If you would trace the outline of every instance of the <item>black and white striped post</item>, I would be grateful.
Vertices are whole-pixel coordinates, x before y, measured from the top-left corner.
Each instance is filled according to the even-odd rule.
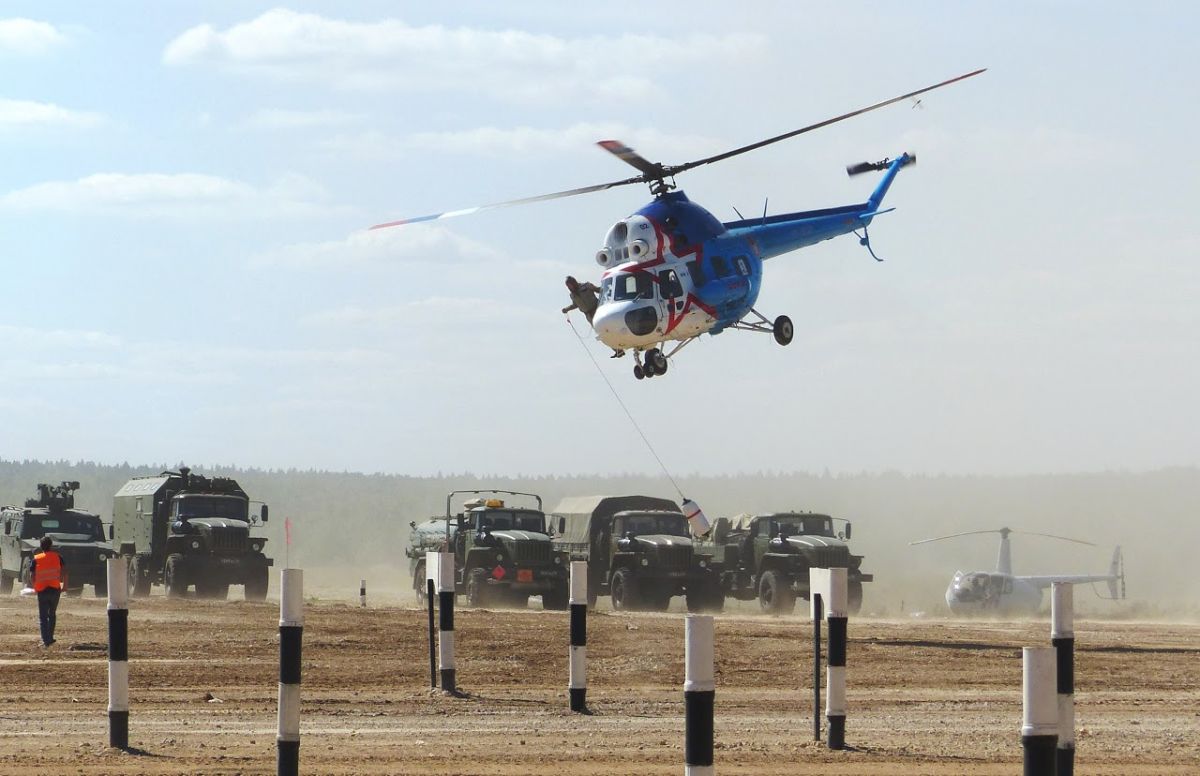
[[[586,712],[586,645],[587,641],[586,632],[587,610],[588,565],[586,561],[572,561],[570,565],[570,637],[569,660],[569,700],[571,712]]]
[[[426,576],[424,583],[426,587],[426,598],[428,621],[428,634],[431,689],[435,689],[437,685],[437,664],[435,614],[437,566],[439,562],[440,553],[433,551],[427,551],[425,564]]]
[[[361,578],[359,591],[360,607],[364,608],[367,606],[366,589],[366,580]]]
[[[821,738],[821,724],[820,720],[821,702],[821,677],[820,673],[821,663],[821,621],[823,617],[823,609],[821,593],[810,590],[810,607],[812,615],[813,629],[813,728],[814,741],[819,742]]]
[[[826,701],[827,747],[834,750],[845,749],[846,697],[846,665],[848,630],[848,584],[846,568],[810,568],[810,599],[815,617],[822,603],[826,611],[828,638],[828,654],[826,674]]]
[[[713,775],[715,678],[714,669],[714,621],[712,615],[687,615],[685,622],[685,677],[684,692],[685,714],[685,776],[709,776]]]
[[[128,693],[128,592],[127,559],[122,556],[108,558],[107,569],[108,603],[107,607],[108,623],[108,687],[109,746],[128,750],[128,730],[129,716]]]
[[[299,776],[301,655],[304,613],[303,608],[303,578],[301,569],[286,568],[281,571],[281,594],[279,627],[280,647],[277,749],[277,776]]]
[[[438,553],[437,570],[438,574],[437,583],[439,618],[439,665],[441,688],[444,692],[456,693],[454,625],[455,581],[454,556],[451,552]]]
[[[1074,584],[1056,581],[1052,586],[1051,610],[1052,614],[1052,644],[1056,652],[1058,729],[1058,738],[1056,754],[1057,776],[1073,776],[1075,752],[1074,665],[1073,601]]]
[[[1024,647],[1023,652],[1023,709],[1022,744],[1024,751],[1024,776],[1055,776],[1058,720],[1058,711],[1056,689],[1056,650],[1052,647]]]

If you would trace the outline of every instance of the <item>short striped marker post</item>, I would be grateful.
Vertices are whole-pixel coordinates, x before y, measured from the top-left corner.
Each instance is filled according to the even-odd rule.
[[[709,776],[713,775],[715,678],[714,669],[714,621],[712,615],[687,615],[685,622],[685,677],[684,692],[685,714],[685,776]]]
[[[828,728],[827,745],[830,750],[841,750],[845,748],[846,698],[846,664],[848,629],[847,568],[830,568],[827,610],[828,647],[826,715]]]
[[[1023,652],[1023,709],[1022,744],[1024,751],[1024,776],[1055,776],[1057,736],[1056,651],[1053,647],[1024,647]]]
[[[364,608],[367,606],[366,589],[366,580],[362,579],[360,582],[359,594],[360,602],[360,607]]]
[[[571,712],[586,712],[586,641],[588,566],[587,561],[572,561],[570,565],[570,636],[569,659],[569,699]]]
[[[1074,584],[1056,581],[1052,586],[1051,610],[1052,614],[1052,644],[1056,652],[1058,729],[1058,738],[1056,754],[1057,776],[1073,776],[1075,753],[1073,593]]]
[[[304,613],[303,608],[303,578],[301,569],[286,568],[281,570],[281,594],[279,627],[280,645],[277,756],[277,776],[299,776],[301,654]]]
[[[453,553],[440,553],[437,565],[438,575],[437,583],[439,618],[439,665],[441,688],[444,692],[456,693],[455,645],[454,636],[455,571]]]
[[[129,717],[128,684],[128,593],[127,560],[124,556],[110,557],[107,562],[108,603],[107,607],[108,625],[108,688],[109,746],[125,750],[129,748],[128,729]]]

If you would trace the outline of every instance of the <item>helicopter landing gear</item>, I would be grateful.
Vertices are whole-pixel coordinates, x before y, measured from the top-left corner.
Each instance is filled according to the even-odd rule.
[[[788,345],[793,339],[794,331],[793,323],[789,317],[785,315],[780,315],[775,320],[772,327],[773,335],[775,340],[779,345],[784,346]]]
[[[653,348],[645,352],[645,363],[642,363],[641,353],[635,351],[634,377],[639,380],[665,374],[669,367],[669,361],[659,348]]]

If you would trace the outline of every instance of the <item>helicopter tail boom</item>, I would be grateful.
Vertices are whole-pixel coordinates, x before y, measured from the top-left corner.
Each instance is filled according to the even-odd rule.
[[[916,163],[916,156],[907,152],[893,160],[885,160],[875,163],[864,163],[847,168],[849,175],[857,174],[849,171],[854,167],[860,167],[866,164],[869,169],[885,169],[886,171],[881,181],[868,199],[868,204],[872,210],[877,210],[895,178],[901,168]]]

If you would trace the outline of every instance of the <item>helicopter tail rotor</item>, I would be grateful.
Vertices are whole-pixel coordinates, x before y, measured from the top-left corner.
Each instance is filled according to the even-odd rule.
[[[893,160],[886,158],[877,162],[862,162],[855,164],[847,165],[846,170],[848,175],[852,177],[860,174],[885,170],[891,164]],[[915,154],[909,153],[905,155],[906,159],[902,162],[901,167],[915,164],[916,160]]]

